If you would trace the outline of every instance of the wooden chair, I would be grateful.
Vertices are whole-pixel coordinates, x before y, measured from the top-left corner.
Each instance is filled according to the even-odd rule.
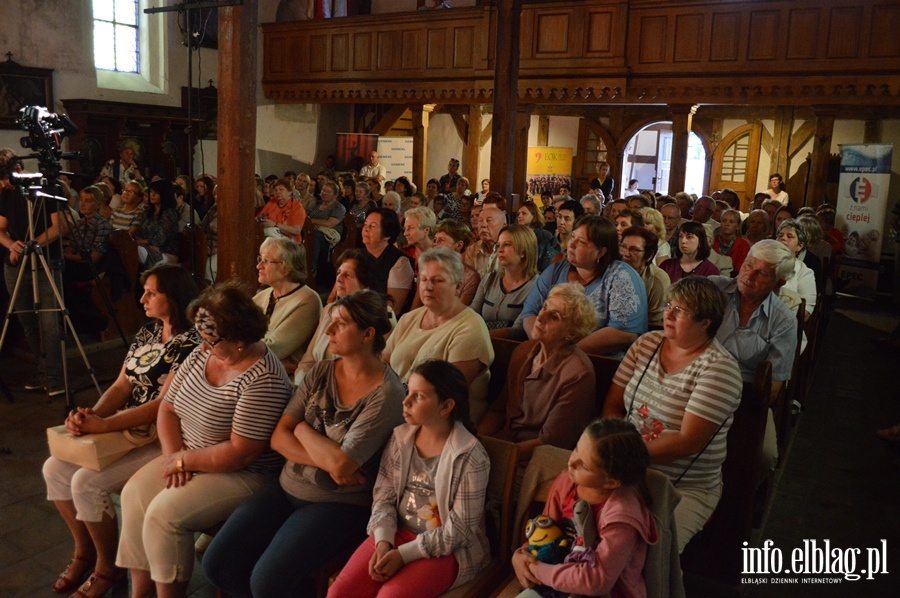
[[[315,276],[315,272],[317,265],[313,263],[313,257],[316,227],[311,221],[311,219],[307,218],[302,229],[302,244],[306,253],[307,275],[306,284],[311,288],[316,289]]]
[[[740,403],[728,433],[727,444],[727,456],[722,466],[723,489],[721,498],[706,527],[689,542],[682,554],[681,562],[686,581],[692,578],[699,578],[723,586],[723,592],[732,592],[739,588],[742,568],[742,542],[750,542],[753,522],[754,500],[759,479],[760,459],[765,431],[771,382],[771,364],[767,361],[759,364],[754,381],[744,384]]]
[[[119,230],[112,233],[108,240],[107,270],[100,279],[101,289],[95,286],[92,292],[92,302],[99,311],[110,318],[109,327],[100,333],[101,340],[109,340],[117,338],[119,334],[112,319],[115,317],[126,336],[133,334],[139,329],[145,320],[144,312],[139,307],[138,300],[142,291],[139,284],[139,262],[137,246],[127,231]],[[106,294],[112,307],[112,314],[107,308],[106,304],[100,296],[101,292]]]
[[[341,241],[331,249],[331,261],[336,270],[339,265],[339,259],[345,250],[356,247],[357,245],[358,226],[355,219],[349,209],[344,216],[343,223],[344,232]]]

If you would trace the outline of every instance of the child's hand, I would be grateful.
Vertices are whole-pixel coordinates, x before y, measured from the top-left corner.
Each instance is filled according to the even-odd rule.
[[[368,572],[371,578],[375,581],[385,581],[379,573],[376,572],[375,568],[380,559],[392,549],[392,545],[385,541],[379,541],[376,545],[375,549],[368,563]]]
[[[539,560],[534,556],[522,548],[520,548],[515,551],[512,559],[512,563],[515,573],[520,585],[524,588],[531,588],[537,585],[541,585],[539,581],[531,569],[531,565],[536,564]]]
[[[380,579],[373,577],[376,581],[386,581],[394,575],[403,567],[404,563],[402,557],[397,549],[392,549],[380,558],[374,567],[375,574],[380,576]]]

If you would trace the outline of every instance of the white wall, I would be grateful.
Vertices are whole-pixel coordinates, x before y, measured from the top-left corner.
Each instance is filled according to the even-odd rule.
[[[450,158],[456,158],[461,161],[460,172],[463,172],[464,160],[469,159],[463,156],[465,145],[460,138],[451,116],[447,114],[432,114],[429,119],[428,136],[428,143],[425,173],[426,180],[432,178],[438,178],[447,172],[447,165]],[[470,180],[470,185],[475,189],[474,185]]]

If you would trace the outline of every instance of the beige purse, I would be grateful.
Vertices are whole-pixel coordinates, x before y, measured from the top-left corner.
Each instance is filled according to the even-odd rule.
[[[67,431],[65,425],[47,428],[48,443],[51,455],[57,459],[97,471],[100,471],[134,449],[145,446],[157,440],[156,424],[148,425],[121,431],[76,436]]]

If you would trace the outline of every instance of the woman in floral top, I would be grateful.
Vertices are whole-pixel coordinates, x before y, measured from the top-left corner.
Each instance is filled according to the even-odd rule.
[[[144,291],[141,301],[150,322],[139,331],[127,354],[120,375],[92,408],[78,408],[70,413],[65,422],[68,431],[74,435],[128,430],[137,435],[155,435],[154,424],[159,404],[159,393],[172,369],[182,362],[200,343],[199,336],[186,317],[187,305],[199,294],[196,285],[188,272],[181,266],[161,264],[144,273],[141,279]],[[99,472],[87,469],[50,457],[45,463],[43,470],[48,489],[48,500],[53,501],[70,530],[75,543],[74,556],[51,589],[58,593],[75,590],[93,568],[93,573],[80,589],[85,596],[101,596],[124,576],[124,572],[114,566],[118,540],[118,526],[115,509],[109,499],[109,494],[119,492],[133,473],[160,453],[159,443],[152,442],[134,450]]]

